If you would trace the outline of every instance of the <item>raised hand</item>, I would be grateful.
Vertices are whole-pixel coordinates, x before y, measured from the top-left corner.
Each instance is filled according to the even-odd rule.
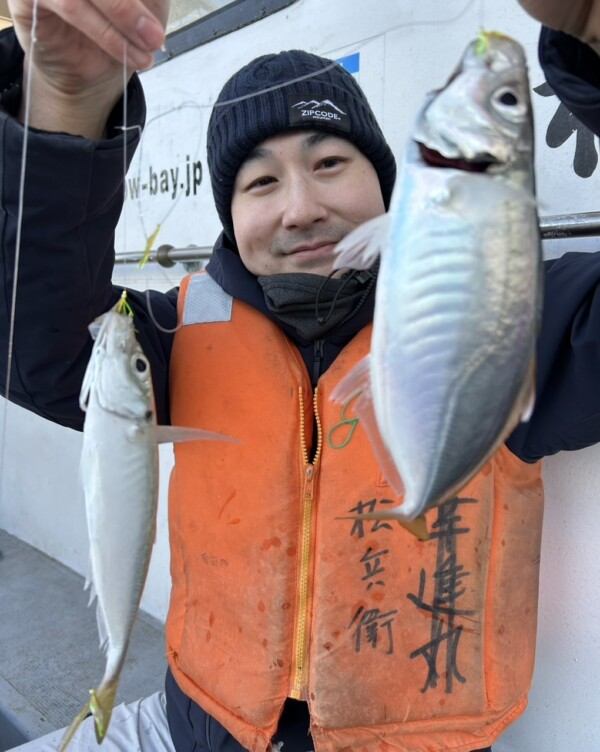
[[[18,39],[25,52],[26,66],[33,66],[32,85],[35,95],[32,99],[32,124],[48,130],[61,130],[97,137],[104,126],[104,119],[122,92],[124,60],[129,72],[149,67],[152,61],[152,53],[164,43],[164,30],[169,8],[169,0],[38,0],[34,45],[32,45],[32,31],[34,0],[9,0],[9,7]]]
[[[597,42],[600,38],[600,0],[519,0],[520,5],[531,15],[549,27],[566,32],[581,39],[586,42]]]

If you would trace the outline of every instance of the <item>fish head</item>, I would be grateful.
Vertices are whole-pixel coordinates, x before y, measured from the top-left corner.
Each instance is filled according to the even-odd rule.
[[[436,166],[491,173],[524,173],[519,182],[523,188],[533,181],[533,122],[530,92],[525,53],[519,43],[509,37],[493,32],[482,32],[466,49],[457,67],[443,88],[430,94],[417,118],[412,138],[419,145],[421,156],[426,163]]]
[[[132,317],[112,309],[90,325],[90,330],[95,341],[84,385],[89,399],[94,398],[102,409],[122,417],[149,422],[154,419],[154,404],[151,373],[149,362],[137,340]]]

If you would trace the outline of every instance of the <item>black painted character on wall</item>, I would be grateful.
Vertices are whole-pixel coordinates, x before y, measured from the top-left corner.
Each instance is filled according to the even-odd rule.
[[[598,153],[595,142],[594,134],[585,126],[566,108],[564,104],[560,103],[556,112],[551,119],[546,132],[546,143],[551,148],[559,148],[576,132],[575,153],[573,163],[574,172],[580,177],[587,178],[593,174],[598,164]],[[543,97],[555,96],[548,83],[544,81],[542,85],[534,88],[535,92]]]

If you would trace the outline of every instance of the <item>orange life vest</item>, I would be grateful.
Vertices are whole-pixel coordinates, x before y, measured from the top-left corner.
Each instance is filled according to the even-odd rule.
[[[429,541],[419,541],[394,521],[357,519],[357,515],[384,510],[399,503],[382,476],[361,426],[353,416],[351,404],[341,407],[328,399],[333,387],[369,351],[371,328],[364,329],[349,343],[321,379],[314,394],[301,356],[275,323],[246,304],[231,299],[206,273],[185,279],[180,296],[181,329],[176,333],[171,362],[171,411],[173,424],[196,426],[235,437],[239,443],[198,442],[175,445],[176,462],[170,485],[170,526],[173,585],[167,625],[168,658],[179,687],[223,725],[250,751],[267,751],[287,696],[307,700],[316,752],[401,752],[466,751],[488,746],[524,710],[533,669],[543,497],[540,464],[525,464],[503,447],[456,499],[428,512]]]

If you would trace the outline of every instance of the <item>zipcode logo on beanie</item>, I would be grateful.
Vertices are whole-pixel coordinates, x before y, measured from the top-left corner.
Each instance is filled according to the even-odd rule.
[[[350,130],[350,122],[347,113],[330,99],[317,100],[308,95],[288,95],[288,99],[290,122],[290,126],[294,126],[313,123],[317,124],[327,124],[346,132]]]

